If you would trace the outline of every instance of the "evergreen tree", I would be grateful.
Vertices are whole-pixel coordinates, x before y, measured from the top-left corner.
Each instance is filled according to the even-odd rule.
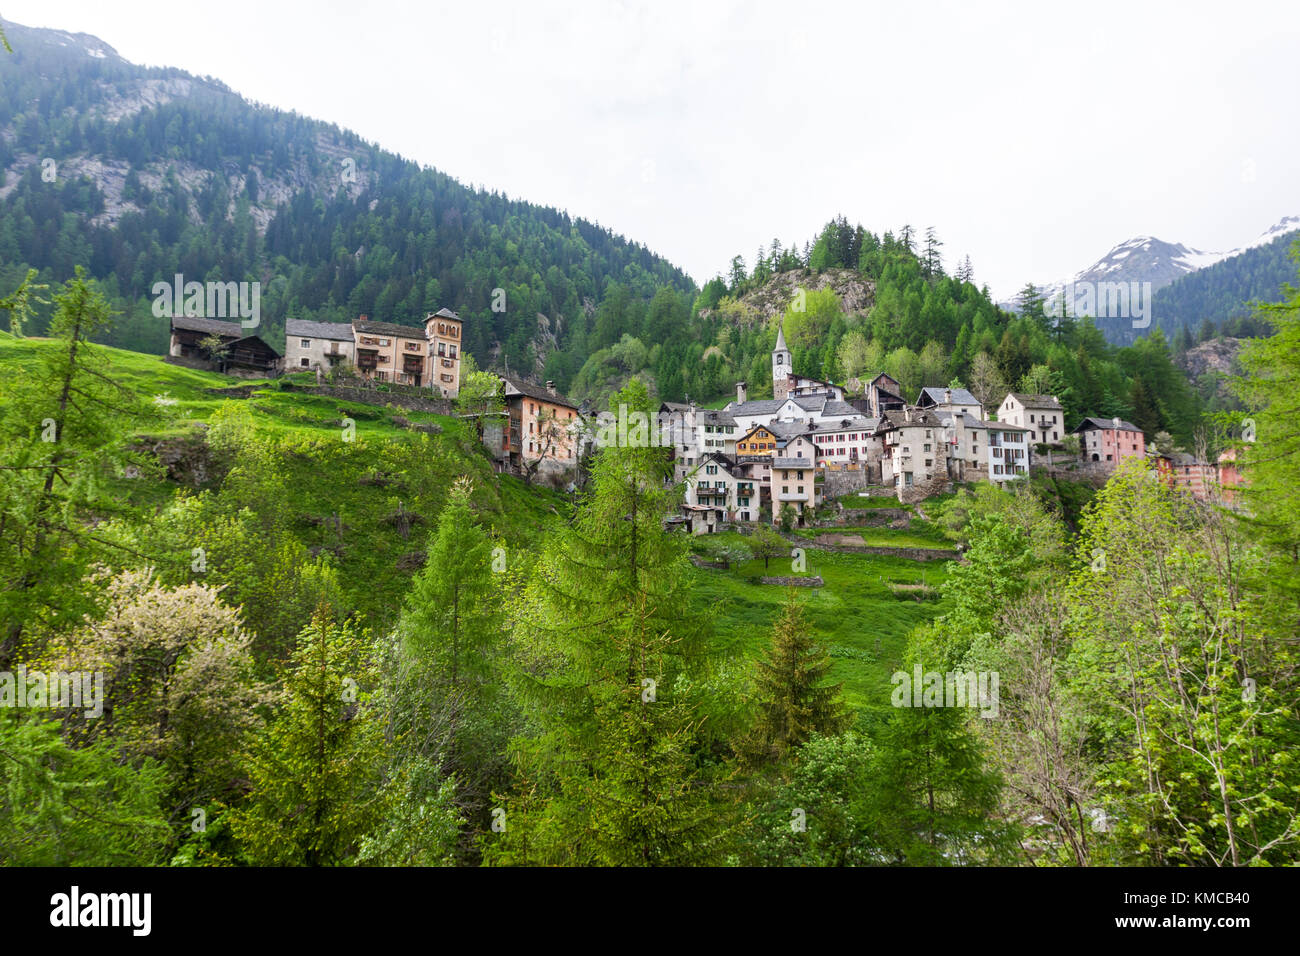
[[[525,660],[517,681],[540,735],[517,742],[523,776],[517,797],[506,802],[503,833],[491,839],[484,852],[492,862],[572,864],[679,864],[711,861],[725,829],[709,818],[692,753],[692,716],[671,691],[675,680],[688,671],[701,630],[692,614],[682,541],[665,532],[661,519],[676,505],[669,479],[671,464],[661,449],[632,443],[602,446],[592,467],[591,487],[572,523],[552,535],[532,577],[515,632]],[[642,412],[653,422],[654,406],[643,384],[635,379],[610,400],[611,410],[626,404],[629,416]]]
[[[771,643],[764,658],[758,664],[753,688],[758,708],[757,722],[748,734],[737,743],[736,750],[743,765],[752,768],[783,761],[791,752],[816,734],[834,735],[846,728],[849,716],[841,697],[842,684],[824,683],[832,663],[825,648],[816,643],[795,591],[791,589],[779,617],[773,626]]]
[[[135,391],[114,381],[104,351],[89,341],[110,323],[109,302],[78,266],[76,274],[53,299],[56,310],[48,334],[59,346],[42,352],[40,367],[6,386],[11,394],[0,418],[0,526],[5,530],[0,536],[0,669],[6,669],[19,653],[26,632],[30,640],[26,653],[37,653],[47,627],[62,621],[78,621],[91,607],[94,597],[76,586],[89,563],[107,544],[83,519],[92,513],[104,518],[122,510],[122,502],[105,488],[103,478],[121,472],[129,463],[144,468],[142,457],[127,451],[125,437],[158,418],[157,407],[143,401]]]
[[[302,633],[285,677],[285,707],[247,757],[251,789],[244,803],[232,811],[232,830],[248,859],[256,865],[287,866],[299,865],[322,866],[346,864],[356,856],[363,836],[372,832],[384,809],[380,797],[384,751],[381,719],[368,698],[374,675],[367,644],[350,623],[334,624],[321,612]]]

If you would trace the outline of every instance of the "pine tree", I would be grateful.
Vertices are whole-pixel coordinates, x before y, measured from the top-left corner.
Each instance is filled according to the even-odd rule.
[[[754,729],[737,743],[736,750],[743,766],[754,768],[782,761],[792,749],[804,743],[815,734],[831,735],[841,732],[848,724],[849,716],[841,697],[842,684],[827,684],[823,682],[832,664],[825,648],[815,642],[795,591],[791,589],[781,614],[773,627],[771,644],[765,657],[758,662],[754,691],[758,704],[758,719]]]

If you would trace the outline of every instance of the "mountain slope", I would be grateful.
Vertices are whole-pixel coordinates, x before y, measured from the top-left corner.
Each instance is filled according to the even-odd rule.
[[[135,67],[94,36],[6,25],[14,53],[0,56],[0,288],[12,288],[30,265],[47,281],[61,281],[80,263],[103,282],[123,314],[110,343],[139,350],[162,352],[168,324],[152,315],[152,285],[181,273],[188,280],[261,282],[261,334],[278,346],[287,316],[345,322],[359,316],[410,323],[441,306],[451,306],[468,319],[466,343],[482,364],[504,364],[541,375],[548,352],[565,347],[583,357],[586,320],[612,282],[646,302],[664,284],[687,296],[695,286],[680,269],[636,243],[568,213],[476,189],[379,148],[334,125],[249,103],[216,81],[177,70]]]
[[[1149,236],[1139,236],[1120,243],[1087,268],[1066,279],[1049,284],[1040,290],[1048,303],[1059,301],[1066,292],[1080,288],[1105,283],[1150,284],[1154,324],[1173,334],[1181,325],[1195,324],[1208,317],[1217,324],[1243,313],[1244,304],[1255,298],[1273,300],[1279,286],[1290,274],[1285,267],[1285,248],[1300,229],[1300,217],[1286,216],[1247,245],[1225,252],[1208,252]],[[1124,345],[1144,333],[1143,328],[1134,328],[1131,317],[1098,315],[1095,322],[1112,342]],[[1211,277],[1182,286],[1177,295],[1164,292],[1168,287],[1229,262],[1236,264],[1215,272]],[[1018,302],[1004,302],[1003,308],[1017,309]],[[1224,281],[1229,274],[1238,278]]]

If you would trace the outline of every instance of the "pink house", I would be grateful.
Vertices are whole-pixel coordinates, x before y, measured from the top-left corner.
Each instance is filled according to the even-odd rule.
[[[1074,432],[1080,437],[1081,454],[1086,462],[1102,463],[1108,471],[1113,471],[1120,462],[1128,458],[1145,458],[1146,449],[1144,433],[1131,423],[1118,418],[1107,419],[1087,417]]]

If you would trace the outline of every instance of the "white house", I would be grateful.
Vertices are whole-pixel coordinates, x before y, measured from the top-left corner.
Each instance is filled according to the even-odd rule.
[[[1059,442],[1065,434],[1063,407],[1054,395],[1035,395],[1013,392],[1008,394],[999,407],[997,417],[999,422],[1029,429],[1033,434],[1033,440],[1040,443]]]
[[[941,415],[946,412],[964,412],[979,421],[985,418],[983,405],[974,395],[964,388],[949,388],[926,387],[921,390],[916,405],[921,408],[928,408]]]
[[[286,320],[286,350],[285,371],[290,371],[319,369],[328,370],[339,364],[355,362],[355,342],[352,324],[309,321],[290,318]]]
[[[873,433],[878,421],[858,414],[836,420],[816,422],[806,427],[808,436],[817,447],[819,467],[841,468],[856,466],[879,460],[880,441]]]
[[[989,471],[987,477],[993,482],[1001,482],[1028,475],[1031,459],[1031,448],[1033,437],[1029,429],[998,422],[992,422],[988,424],[989,446]]]

